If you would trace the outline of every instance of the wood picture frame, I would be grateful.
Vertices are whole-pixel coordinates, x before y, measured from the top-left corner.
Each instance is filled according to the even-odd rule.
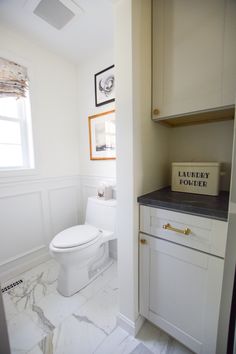
[[[116,152],[115,129],[115,110],[111,110],[106,112],[101,113],[88,117],[89,131],[90,160],[112,160],[116,159]]]

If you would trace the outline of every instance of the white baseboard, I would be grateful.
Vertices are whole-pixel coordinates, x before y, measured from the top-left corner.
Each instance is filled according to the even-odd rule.
[[[143,325],[146,320],[142,315],[139,315],[135,322],[135,336],[138,334],[141,329]]]
[[[119,315],[117,317],[117,325],[124,329],[125,330],[131,335],[135,337],[138,333],[142,327],[145,321],[145,319],[143,316],[139,315],[137,319],[134,321],[132,321],[122,314],[120,312]]]
[[[46,246],[42,246],[41,248],[35,249],[30,252],[28,252],[6,262],[7,263],[0,264],[0,282],[5,282],[12,278],[14,278],[18,276],[22,273],[33,268],[34,267],[50,259],[50,257],[48,249]]]
[[[110,250],[109,253],[110,257],[115,260],[117,261],[117,253],[113,251]]]
[[[232,214],[236,214],[236,202],[230,202],[229,205],[229,212]]]
[[[109,253],[110,257],[116,260],[117,260],[117,240],[112,240],[110,241],[109,242]]]

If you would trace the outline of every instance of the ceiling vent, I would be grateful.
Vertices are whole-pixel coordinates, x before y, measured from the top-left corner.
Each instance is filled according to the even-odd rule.
[[[82,11],[79,5],[73,0],[41,0],[34,9],[33,13],[38,16],[49,24],[55,28],[59,30],[63,28],[67,23],[71,21],[73,17]]]

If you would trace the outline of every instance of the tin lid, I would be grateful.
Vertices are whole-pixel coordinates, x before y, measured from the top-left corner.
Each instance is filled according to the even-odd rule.
[[[210,167],[208,166],[215,167],[219,167],[220,165],[220,163],[218,162],[172,162],[172,166],[197,166]]]

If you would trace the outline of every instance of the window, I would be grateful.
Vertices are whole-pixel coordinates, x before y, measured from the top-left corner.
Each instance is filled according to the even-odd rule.
[[[29,96],[27,92],[26,97],[14,98],[16,97],[1,97],[0,100],[0,171],[9,170],[28,169],[34,167],[33,150],[31,131],[31,113]]]

